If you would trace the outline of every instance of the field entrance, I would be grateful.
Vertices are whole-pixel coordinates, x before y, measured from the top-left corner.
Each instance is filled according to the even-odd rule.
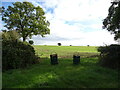
[[[98,60],[97,54],[98,56],[99,54],[97,51],[97,47],[91,47],[93,46],[88,47],[82,46],[36,46],[38,45],[34,46],[34,47],[36,51],[36,54],[40,56],[41,57],[40,62],[41,63],[36,64],[24,69],[19,69],[7,71],[3,73],[3,88],[118,88],[118,72],[115,70],[110,69],[101,67],[97,64]],[[59,64],[57,65],[51,65],[50,62],[50,54],[52,54],[53,53],[57,53],[58,55]],[[81,61],[79,65],[73,65],[73,61],[72,63],[73,58],[73,54],[79,54],[81,57]]]

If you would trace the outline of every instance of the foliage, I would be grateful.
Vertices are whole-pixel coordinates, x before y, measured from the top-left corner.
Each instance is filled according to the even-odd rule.
[[[23,42],[18,42],[7,40],[6,40],[2,42],[2,61],[3,71],[6,70],[10,69],[23,68],[27,67],[28,65],[36,63],[37,57],[35,56],[35,52],[33,47],[28,44],[28,45],[21,43]]]
[[[33,40],[29,40],[29,44],[33,45],[32,44],[35,42]]]
[[[61,46],[63,44],[59,43],[58,42],[58,46]]]
[[[34,64],[38,62],[38,58],[35,54],[35,51],[33,47],[27,43],[25,42],[21,42],[20,40],[14,39],[14,36],[16,36],[16,34],[11,35],[13,31],[11,32],[6,32],[2,33],[2,36],[5,36],[3,37],[2,46],[2,67],[3,71],[11,69],[24,68],[32,64]]]
[[[91,45],[86,45],[89,47]]]
[[[6,10],[3,6],[2,9],[2,20],[6,23],[5,27],[9,30],[16,30],[20,35],[23,39],[24,42],[28,37],[30,38],[34,35],[41,35],[43,37],[45,34],[49,34],[50,32],[49,28],[48,27],[50,24],[46,19],[45,15],[44,17],[45,14],[43,10],[40,6],[35,7],[32,3],[28,2],[17,2],[13,3],[13,6],[8,6],[8,7]]]
[[[120,56],[120,45],[111,44],[113,45],[102,47],[104,46],[99,47],[98,50],[100,53],[100,59],[99,64],[102,66],[112,68],[120,68],[119,66],[120,62],[119,64]]]
[[[108,16],[104,19],[103,24],[104,25],[103,28],[105,28],[112,33],[115,34],[114,40],[115,39],[116,41],[119,37],[120,39],[120,1],[118,2],[112,2],[112,5],[110,6]]]
[[[104,25],[103,28],[105,28],[113,34],[115,34],[114,40],[115,39],[116,41],[119,37],[120,39],[120,1],[117,2],[113,1],[111,6],[110,7],[108,11],[109,11],[108,16],[104,19],[103,24]],[[102,53],[100,54],[103,56],[100,56],[100,63],[103,67],[104,66],[112,68],[119,68],[118,62],[120,59],[119,54],[120,56],[120,46],[118,45],[109,45],[111,46],[101,47],[97,50]]]
[[[2,32],[2,39],[5,40],[19,40],[20,39],[20,35],[14,30],[12,31],[6,31]]]

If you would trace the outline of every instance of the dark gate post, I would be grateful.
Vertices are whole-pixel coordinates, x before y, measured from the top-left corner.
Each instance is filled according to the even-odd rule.
[[[59,64],[58,63],[58,59],[57,54],[51,54],[50,57],[51,61],[51,65]]]
[[[73,64],[79,64],[80,62],[80,56],[74,55],[73,56]]]

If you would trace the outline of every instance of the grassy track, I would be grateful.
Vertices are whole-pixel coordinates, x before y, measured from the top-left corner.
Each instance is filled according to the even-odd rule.
[[[52,50],[57,52],[57,53],[62,55],[64,56],[68,54],[68,52],[73,53],[77,51],[83,52],[84,53],[88,52],[88,49],[91,50],[91,53],[97,53],[97,52],[94,47],[72,47],[63,46],[59,47],[55,46],[34,46],[38,54],[42,52],[44,54],[41,56],[45,58],[42,58],[40,63],[38,64],[33,65],[25,69],[10,70],[6,72],[3,73],[3,88],[44,88],[117,88],[118,86],[118,72],[115,70],[110,69],[101,67],[97,64],[96,63],[98,62],[98,58],[97,57],[87,58],[81,58],[81,64],[79,65],[73,65],[72,62],[72,58],[62,58],[64,57],[59,58],[59,64],[57,65],[50,65],[50,60],[47,55],[49,55],[50,54]],[[83,49],[86,48],[87,50]],[[89,52],[90,54],[90,50]],[[86,55],[88,55],[87,53]],[[80,49],[77,49],[78,48]]]

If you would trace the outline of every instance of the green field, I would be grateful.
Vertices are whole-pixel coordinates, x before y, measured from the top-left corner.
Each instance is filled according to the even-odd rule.
[[[118,88],[118,74],[117,70],[107,69],[109,68],[104,68],[98,65],[98,57],[95,56],[99,54],[97,51],[97,47],[91,47],[93,46],[88,47],[82,46],[37,46],[38,45],[34,46],[35,48],[37,56],[38,55],[41,57],[40,62],[41,63],[35,64],[25,69],[22,69],[10,70],[3,73],[3,88]],[[59,64],[57,65],[51,65],[49,55],[53,53],[57,53],[59,57]],[[73,54],[80,54],[81,56],[81,63],[78,65],[73,65],[72,58]]]
[[[97,47],[93,46],[88,47],[86,46],[47,46],[43,45],[45,46],[35,45],[34,48],[35,46],[36,54],[42,57],[49,57],[50,53],[51,54],[57,53],[59,58],[72,58],[73,54],[78,54],[82,57],[87,57],[85,56],[89,57],[88,56],[96,55],[100,54],[97,52]]]

